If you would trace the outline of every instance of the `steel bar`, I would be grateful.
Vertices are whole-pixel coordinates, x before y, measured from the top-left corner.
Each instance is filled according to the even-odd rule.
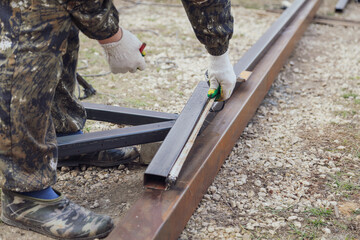
[[[60,137],[57,137],[59,157],[75,155],[120,147],[142,144],[153,142],[162,141],[166,136],[176,121],[172,121],[162,122],[117,129],[105,131],[76,135]]]
[[[280,70],[316,13],[320,5],[321,0],[308,0],[291,23],[253,69],[253,73],[249,80],[238,87],[222,112],[217,114],[210,125],[198,136],[175,186],[170,191],[147,189],[142,196],[129,210],[107,239],[145,240],[150,239],[177,239],[189,219],[218,172],[225,159],[229,154],[248,122],[252,117]]]
[[[360,27],[360,21],[351,20],[335,18],[334,17],[322,16],[316,16],[314,20],[314,23],[323,24],[334,26],[354,27]]]
[[[144,110],[128,108],[113,106],[99,104],[87,103],[83,103],[87,113],[87,119],[101,121],[109,122],[117,124],[134,125],[139,125],[160,122],[167,121],[171,121],[176,119],[178,115],[169,113],[159,112]]]
[[[324,16],[320,15],[316,15],[312,23],[319,24],[334,26],[354,27],[359,27],[360,25],[360,21],[345,19],[341,19],[336,17]],[[279,15],[284,12],[280,9],[268,9],[267,12],[277,14]]]
[[[349,1],[350,0],[339,0],[336,5],[335,8],[335,12],[340,12],[340,13],[344,11],[345,8]]]
[[[181,152],[176,162],[172,168],[166,180],[167,185],[166,188],[169,188],[173,186],[176,182],[180,172],[196,139],[203,124],[209,112],[215,101],[214,97],[213,99],[209,99],[202,113],[191,134],[189,138]]]
[[[144,179],[144,183],[146,187],[165,189],[166,185],[165,181],[178,157],[187,141],[208,100],[207,93],[209,87],[205,81],[201,81],[196,88],[177,119],[174,125],[168,134],[145,172]]]
[[[301,7],[305,4],[306,0],[296,0],[290,7],[285,10],[282,14],[276,21],[265,33],[244,55],[234,66],[234,70],[237,77],[243,71],[252,71],[258,62],[271,46],[273,42],[275,42],[282,32],[294,18]]]

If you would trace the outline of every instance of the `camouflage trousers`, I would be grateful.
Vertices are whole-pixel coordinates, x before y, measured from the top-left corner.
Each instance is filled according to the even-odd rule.
[[[57,149],[56,144],[56,134],[54,123],[58,132],[75,132],[82,128],[86,118],[85,111],[74,96],[76,63],[79,44],[77,28],[73,26],[71,18],[66,10],[55,1],[48,1],[45,9],[41,5],[43,1],[34,1],[6,0],[0,2],[0,187],[12,191],[22,192],[40,190],[52,185],[56,182]]]

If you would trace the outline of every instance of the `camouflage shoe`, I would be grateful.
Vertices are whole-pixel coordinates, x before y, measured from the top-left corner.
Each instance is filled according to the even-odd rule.
[[[119,166],[117,165],[128,163],[135,159],[139,157],[139,151],[134,147],[122,147],[124,148],[119,148],[84,154],[73,156],[63,158],[59,158],[57,167],[67,166],[72,167],[82,165],[89,165],[101,167],[108,167]]]
[[[64,196],[57,192],[60,196],[53,200],[45,200],[34,198],[3,190],[1,201],[1,205],[2,209],[1,214],[1,220],[8,225],[15,226],[20,228],[37,232],[56,239],[75,239],[80,240],[100,238],[107,236],[113,228],[113,223],[110,217],[105,215],[98,215],[75,204],[70,201]]]

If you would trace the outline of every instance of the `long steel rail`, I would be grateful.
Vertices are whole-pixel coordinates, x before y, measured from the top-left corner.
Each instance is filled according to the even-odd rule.
[[[304,5],[295,12],[296,15],[288,26],[282,30],[276,41],[272,41],[272,45],[253,68],[253,72],[248,81],[238,86],[223,110],[216,115],[208,126],[196,140],[176,184],[169,191],[146,189],[140,199],[138,199],[116,226],[114,230],[107,239],[141,240],[146,239],[176,239],[183,230],[187,222],[195,210],[210,184],[212,183],[220,168],[244,129],[267,93],[273,81],[281,69],[283,65],[315,15],[320,4],[321,0],[306,0]],[[243,57],[240,61],[246,61]],[[296,3],[301,2],[301,0],[297,0]]]

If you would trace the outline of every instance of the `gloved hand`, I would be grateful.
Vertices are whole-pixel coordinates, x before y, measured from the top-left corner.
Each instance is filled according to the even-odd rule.
[[[224,101],[230,98],[236,83],[236,76],[231,63],[228,55],[228,51],[222,55],[218,56],[210,56],[210,59],[208,71],[208,76],[210,83],[210,87],[208,95],[210,97],[215,97],[210,95],[217,90],[220,84],[221,88],[220,90],[221,96],[215,100]]]
[[[122,28],[122,37],[119,41],[111,43],[100,44],[103,48],[109,65],[112,73],[124,73],[129,72],[134,73],[137,69],[142,70],[146,69],[146,64],[144,58],[139,50],[142,44],[138,38],[130,32]]]

